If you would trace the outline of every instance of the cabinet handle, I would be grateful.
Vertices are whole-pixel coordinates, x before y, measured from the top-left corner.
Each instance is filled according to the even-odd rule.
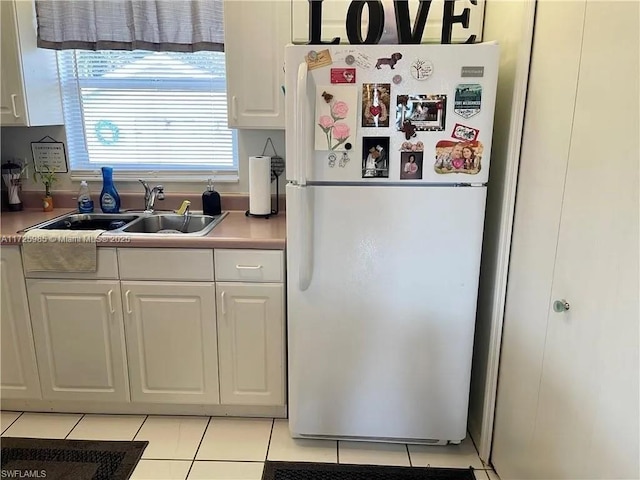
[[[222,291],[221,296],[221,305],[222,315],[226,317],[226,305],[225,298],[226,292],[224,291]]]
[[[232,106],[231,104],[232,110],[232,116],[233,120],[237,122],[237,98],[234,94],[234,96],[232,96]]]
[[[115,314],[115,310],[113,305],[113,301],[112,294],[113,296],[113,291],[111,288],[108,292],[108,302],[111,314]]]
[[[258,270],[262,268],[262,265],[236,265],[236,269],[241,270]]]
[[[16,118],[20,118],[20,116],[17,111],[16,102],[17,94],[11,94],[11,98],[12,112],[14,117]]]
[[[125,294],[125,297],[127,314],[131,314],[133,313],[131,308],[130,299],[130,290],[127,290]]]

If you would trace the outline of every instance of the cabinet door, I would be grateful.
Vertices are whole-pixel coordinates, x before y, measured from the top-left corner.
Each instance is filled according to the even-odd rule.
[[[284,93],[282,89],[284,82],[284,47],[289,42],[290,20],[290,6],[288,2],[282,1],[229,0],[224,2],[225,32],[225,48],[227,83],[227,95],[229,108],[228,123],[230,128],[275,129],[285,129],[284,109]]]
[[[123,322],[119,281],[42,280],[28,279],[27,286],[39,369],[41,373],[41,385],[44,399],[51,400],[102,401],[116,401],[125,402],[129,400]]]
[[[284,302],[284,290],[282,284],[218,283],[216,285],[218,301],[218,341],[220,368],[220,392],[222,404],[247,405],[283,405],[285,401]]]
[[[215,291],[214,283],[160,282],[142,282],[122,282],[125,307],[127,344],[132,402],[143,402],[197,404],[219,404],[216,335]]]
[[[1,382],[0,389],[2,398],[40,399],[41,395],[26,291],[19,248],[15,246],[2,247],[0,252],[1,304],[0,328],[1,332]]]
[[[24,92],[22,84],[20,54],[14,1],[0,1],[0,16],[2,24],[0,31],[0,68],[2,80],[0,84],[0,125],[27,125],[24,101]]]

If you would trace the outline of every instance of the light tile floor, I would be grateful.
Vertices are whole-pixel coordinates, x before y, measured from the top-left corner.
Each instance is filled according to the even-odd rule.
[[[490,468],[483,466],[471,441],[467,439],[459,445],[444,447],[320,440],[295,440],[290,438],[286,419],[247,419],[185,416],[99,415],[0,412],[2,436],[110,440],[148,440],[149,444],[131,479],[138,480],[261,480],[264,459],[270,460],[417,466],[424,466],[460,468],[474,466],[477,480],[500,480]]]

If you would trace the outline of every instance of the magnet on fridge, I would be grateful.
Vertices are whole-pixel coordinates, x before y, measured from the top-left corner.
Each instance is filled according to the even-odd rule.
[[[411,75],[417,80],[421,81],[426,80],[432,75],[434,70],[433,65],[430,61],[421,59],[417,59],[412,62],[410,69]]]
[[[392,82],[397,85],[401,83],[402,81],[402,76],[400,75],[394,75],[392,79]]]
[[[375,64],[376,69],[381,69],[382,65],[388,65],[391,69],[395,69],[395,65],[403,58],[402,54],[398,52],[391,54],[391,56],[387,58],[379,58]]]
[[[415,180],[422,179],[423,161],[423,152],[401,152],[400,173],[400,180]]]
[[[467,119],[480,113],[481,109],[482,86],[478,84],[460,84],[455,87],[454,106],[454,113],[462,117]]]
[[[363,137],[362,178],[389,178],[389,159],[388,154],[390,141],[389,137]]]
[[[325,67],[332,64],[332,60],[330,52],[328,49],[326,49],[319,52],[313,50],[308,52],[305,58],[309,70]]]
[[[343,152],[342,157],[340,160],[339,165],[339,167],[343,167],[343,169],[350,160],[346,152]]]
[[[355,57],[352,55],[350,54],[345,57],[345,63],[348,65],[353,65],[355,62]]]
[[[330,168],[334,168],[335,167],[335,163],[337,158],[335,154],[334,153],[330,153],[328,156],[328,165]]]
[[[462,124],[456,123],[451,134],[451,137],[459,140],[468,141],[472,141],[476,140],[479,134],[479,130]]]
[[[332,68],[330,74],[331,84],[351,83],[355,83],[356,79],[356,68]]]
[[[483,152],[483,145],[480,141],[461,142],[446,140],[440,140],[436,145],[435,153],[436,159],[434,166],[434,170],[439,174],[458,173],[476,175],[481,169],[481,160]]]
[[[362,93],[362,127],[389,127],[390,94],[391,85],[387,83],[364,83]]]

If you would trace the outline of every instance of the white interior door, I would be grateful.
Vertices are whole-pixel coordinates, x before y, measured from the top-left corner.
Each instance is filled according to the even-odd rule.
[[[419,188],[397,187],[297,187],[287,186],[289,389],[290,427],[294,435],[317,435],[460,441],[465,437],[469,382],[486,189],[482,187],[443,187]]]
[[[634,2],[585,2],[569,7],[582,10],[579,25],[584,20],[584,29],[578,37],[581,51],[577,86],[565,92],[565,96],[575,98],[566,173],[557,238],[547,229],[547,236],[558,241],[555,249],[541,259],[541,244],[514,251],[513,276],[516,283],[507,298],[503,357],[497,408],[493,463],[501,478],[560,479],[640,478],[639,454],[639,387],[638,212],[639,91],[638,4]],[[539,292],[515,289],[521,275],[537,276],[537,272],[515,270],[521,254],[545,265],[552,263],[551,275],[539,286],[548,293],[532,310],[544,311],[542,318],[529,318],[527,303],[517,301],[529,295],[535,299]],[[606,120],[597,121],[603,112],[595,98],[606,96]],[[532,79],[549,73],[536,71],[537,59],[534,52]],[[543,174],[564,176],[564,172],[555,170]],[[529,228],[541,227],[534,216]],[[550,11],[543,3],[538,14]],[[561,311],[565,299],[570,309]],[[567,5],[553,8],[567,10]]]

